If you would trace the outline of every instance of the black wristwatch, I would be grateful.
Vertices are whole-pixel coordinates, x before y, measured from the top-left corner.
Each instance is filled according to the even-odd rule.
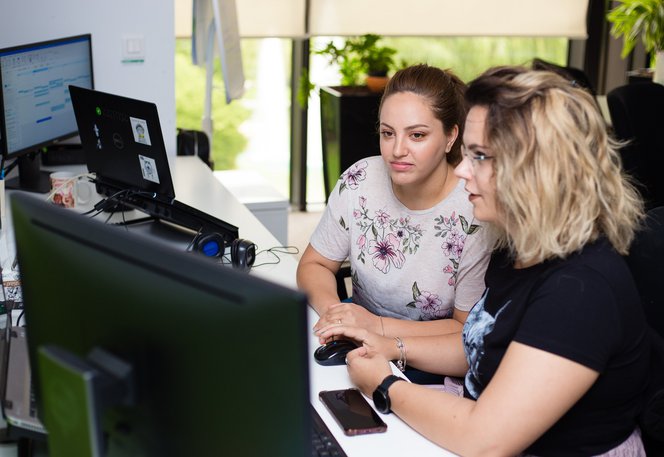
[[[374,404],[377,410],[382,413],[387,414],[391,412],[391,403],[388,392],[389,387],[396,381],[405,381],[404,379],[395,375],[388,375],[376,389],[372,395]]]

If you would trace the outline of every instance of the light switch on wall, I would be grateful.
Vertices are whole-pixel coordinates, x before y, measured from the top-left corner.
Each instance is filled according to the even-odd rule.
[[[145,60],[145,40],[143,35],[131,34],[127,34],[122,36],[122,63],[143,63]]]

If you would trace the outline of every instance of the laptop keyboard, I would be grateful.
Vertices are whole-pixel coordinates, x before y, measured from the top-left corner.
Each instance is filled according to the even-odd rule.
[[[312,426],[312,457],[332,457],[336,456],[341,457],[346,457],[346,454],[332,434],[313,406],[311,406]]]

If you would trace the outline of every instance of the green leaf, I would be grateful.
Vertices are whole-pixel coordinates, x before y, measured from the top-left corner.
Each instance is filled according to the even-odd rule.
[[[473,234],[479,230],[481,226],[474,224],[470,226],[467,232],[468,235]]]
[[[643,43],[645,50],[653,56],[653,64],[655,52],[664,50],[664,2],[660,0],[622,0],[620,4],[607,13],[607,20],[612,24],[611,33],[614,37],[623,39],[622,57],[625,58],[633,49],[639,40]]]
[[[416,300],[421,294],[421,293],[418,287],[417,282],[414,282],[412,288],[413,298]]]
[[[463,231],[466,233],[468,233],[468,223],[464,216],[460,215],[459,214],[459,219],[461,223]]]

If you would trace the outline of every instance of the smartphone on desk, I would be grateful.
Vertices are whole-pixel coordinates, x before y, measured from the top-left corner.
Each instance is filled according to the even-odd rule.
[[[387,426],[383,421],[378,414],[370,405],[358,389],[351,388],[339,390],[322,391],[318,394],[320,399],[344,431],[345,434],[349,436],[372,433],[381,433],[387,431]]]

